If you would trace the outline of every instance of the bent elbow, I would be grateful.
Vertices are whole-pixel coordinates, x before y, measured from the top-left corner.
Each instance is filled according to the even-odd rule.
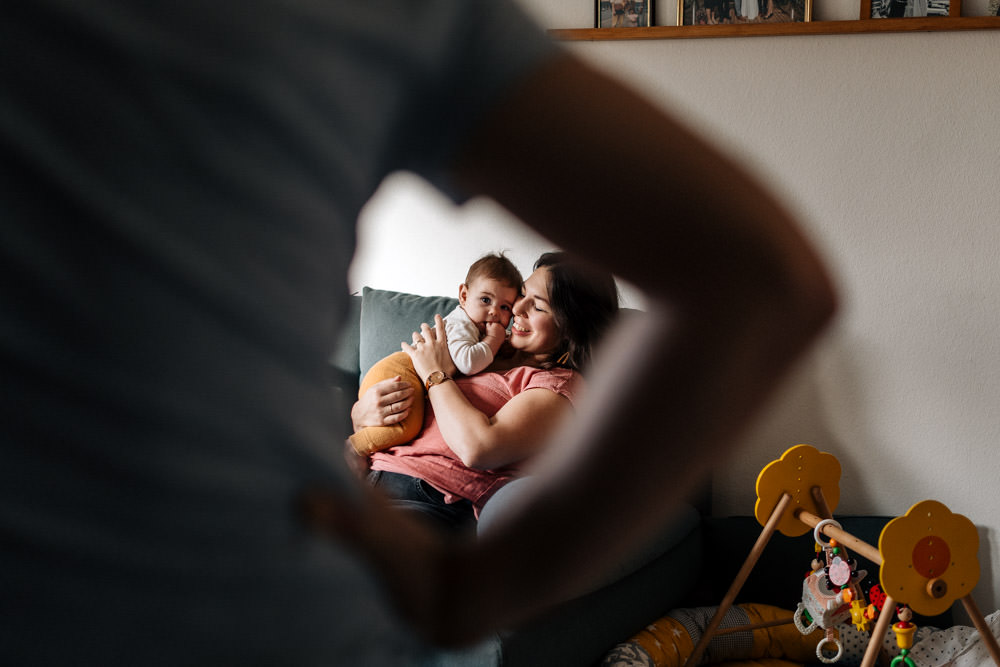
[[[797,242],[793,239],[785,239],[785,244],[765,241],[732,247],[733,254],[726,257],[731,263],[732,272],[728,286],[734,293],[734,299],[742,302],[743,309],[754,311],[770,321],[771,325],[780,327],[786,336],[799,337],[804,341],[811,340],[820,334],[832,321],[838,308],[838,296],[830,271],[815,249],[800,237]]]
[[[832,322],[839,308],[839,297],[832,278],[825,267],[817,259],[790,271],[785,275],[784,287],[781,291],[785,296],[786,312],[794,315],[805,338],[812,338],[818,335]]]
[[[832,321],[835,317],[839,309],[839,296],[832,283],[827,285],[827,289],[820,294],[817,294],[814,303],[816,310],[816,323],[819,330],[825,329]]]
[[[681,306],[692,318],[700,321],[703,328],[723,326],[732,341],[739,336],[739,331],[766,347],[775,341],[781,341],[777,355],[796,356],[819,337],[831,323],[838,309],[838,295],[831,275],[822,261],[807,247],[799,248],[799,253],[783,252],[772,246],[751,246],[740,256],[729,254],[724,263],[714,264],[715,272],[701,275],[704,281],[699,288],[694,288]],[[716,298],[704,298],[709,292]]]
[[[452,448],[453,451],[460,461],[464,465],[468,468],[476,470],[489,470],[503,465],[504,462],[498,461],[495,450],[488,442],[481,440],[473,440],[469,439]]]
[[[486,470],[491,468],[488,458],[479,448],[473,447],[458,454],[460,461],[468,468],[476,470]]]

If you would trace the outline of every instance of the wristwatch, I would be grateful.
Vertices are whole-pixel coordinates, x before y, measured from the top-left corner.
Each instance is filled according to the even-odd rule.
[[[444,371],[438,370],[429,374],[425,383],[425,387],[428,391],[432,386],[437,385],[452,379]]]

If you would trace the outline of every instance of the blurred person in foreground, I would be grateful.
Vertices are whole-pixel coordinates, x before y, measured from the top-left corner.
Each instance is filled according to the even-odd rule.
[[[374,0],[359,13],[329,1],[161,2],[40,0],[5,4],[0,12],[0,372],[0,616],[0,664],[420,664],[434,659],[437,644],[459,644],[516,622],[567,596],[658,527],[699,478],[722,461],[780,381],[822,331],[836,308],[831,282],[816,253],[784,208],[741,168],[641,97],[557,47],[509,2]],[[487,194],[552,241],[631,282],[647,295],[648,313],[614,332],[596,360],[579,418],[557,435],[534,470],[535,489],[482,539],[447,543],[396,513],[348,472],[335,433],[324,369],[347,308],[346,279],[358,212],[386,175],[398,169],[419,173],[456,199]],[[595,173],[628,173],[639,198],[595,197]],[[624,115],[643,133],[606,133]]]

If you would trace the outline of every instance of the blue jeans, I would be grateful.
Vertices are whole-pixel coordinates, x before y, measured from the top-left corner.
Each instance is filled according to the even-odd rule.
[[[422,479],[403,474],[376,470],[368,474],[369,483],[390,498],[394,506],[418,514],[423,518],[450,533],[471,533],[475,530],[476,520],[473,507],[470,501],[464,499],[454,503],[445,503],[444,494]]]

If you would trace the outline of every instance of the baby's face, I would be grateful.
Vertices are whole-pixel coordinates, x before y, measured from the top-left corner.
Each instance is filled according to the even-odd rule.
[[[512,307],[519,293],[519,289],[497,280],[489,278],[477,278],[467,285],[463,284],[460,289],[460,304],[467,314],[477,325],[481,331],[485,333],[485,322],[498,322],[505,328],[509,325],[512,315]]]

